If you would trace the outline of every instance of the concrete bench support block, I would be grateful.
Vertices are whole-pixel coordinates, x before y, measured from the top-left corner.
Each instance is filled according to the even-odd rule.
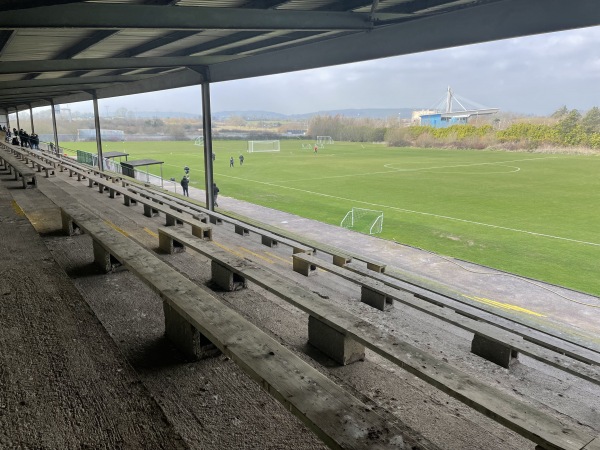
[[[261,238],[261,243],[266,246],[271,247],[271,248],[278,247],[278,241],[268,236],[264,236],[264,234]]]
[[[170,236],[165,233],[159,228],[159,249],[164,252],[170,254],[184,252],[186,247],[181,243],[175,240]]]
[[[337,266],[342,267],[351,262],[352,260],[351,258],[343,256],[337,255],[333,255],[333,264]]]
[[[296,272],[306,276],[317,273],[317,267],[305,261],[298,258],[293,258],[293,270]]]
[[[144,215],[148,217],[152,217],[158,215],[158,211],[150,206],[151,205],[144,204]],[[167,226],[169,226],[169,223],[167,223]]]
[[[192,225],[192,235],[199,238],[207,240],[212,240],[212,229],[209,227],[202,227],[194,225]]]
[[[65,234],[69,236],[72,236],[76,234],[80,234],[81,231],[79,227],[72,221],[71,217],[67,214],[61,209],[61,215],[62,229]]]
[[[227,291],[234,291],[246,288],[246,279],[213,260],[211,261],[212,281],[218,286]]]
[[[196,215],[192,215],[192,216],[194,219],[204,223],[208,223],[208,219],[205,215],[199,214],[194,214]]]
[[[121,266],[120,262],[113,257],[105,248],[95,240],[93,240],[93,246],[94,260],[97,265],[106,273],[110,272],[117,268],[117,267]]]
[[[175,226],[176,224],[180,224],[180,221],[176,220],[175,217],[167,213],[166,212],[165,219],[166,217],[165,225],[168,226]]]
[[[361,302],[362,302],[382,311],[384,311],[392,307],[393,299],[383,294],[373,290],[365,286],[361,286]]]
[[[219,218],[213,216],[209,216],[209,219],[210,223],[218,225],[222,225],[222,220]]]
[[[343,334],[312,316],[309,316],[308,331],[308,342],[329,357],[342,365],[346,365],[364,359],[365,355],[365,347],[361,344]]]
[[[374,271],[378,273],[384,273],[386,265],[382,264],[367,262],[367,269]]]
[[[165,336],[178,347],[178,349],[188,357],[195,360],[216,356],[221,353],[218,348],[207,338],[187,321],[180,313],[165,302],[163,302],[163,307],[165,319]]]
[[[518,352],[506,345],[489,339],[475,333],[472,343],[471,352],[498,365],[505,368],[509,368],[514,363],[518,361]]]
[[[235,225],[235,233],[236,233],[242,236],[248,236],[249,234],[249,230],[239,225]]]

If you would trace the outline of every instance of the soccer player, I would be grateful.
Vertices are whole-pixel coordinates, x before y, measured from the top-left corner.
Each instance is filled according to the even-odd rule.
[[[230,167],[234,167],[234,159],[232,155],[230,158]]]

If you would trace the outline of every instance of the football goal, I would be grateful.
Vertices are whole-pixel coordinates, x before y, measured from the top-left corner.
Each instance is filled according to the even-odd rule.
[[[248,141],[247,152],[251,153],[254,152],[280,152],[280,140],[258,140],[256,141]]]
[[[334,142],[331,136],[317,136],[317,144],[320,146],[326,144],[334,144]]]
[[[347,213],[339,226],[363,233],[374,234],[382,233],[383,221],[383,212],[381,211],[359,208],[352,208],[352,210]]]
[[[204,138],[203,136],[199,136],[195,138],[194,145],[197,146],[204,146]]]

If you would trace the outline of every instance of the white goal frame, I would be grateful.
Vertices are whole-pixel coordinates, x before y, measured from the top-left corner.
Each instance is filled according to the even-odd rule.
[[[369,235],[378,234],[382,232],[383,224],[383,219],[384,215],[383,211],[374,210],[362,208],[355,208],[353,207],[351,211],[349,211],[341,221],[340,226],[349,229],[353,229],[356,223],[360,217],[364,217],[366,215],[370,215],[374,217],[374,220],[370,224],[369,231]]]
[[[334,144],[334,142],[331,136],[317,136],[317,144],[321,145],[328,144]]]
[[[248,141],[247,150],[248,153],[259,152],[280,152],[280,140],[257,140],[255,141]]]

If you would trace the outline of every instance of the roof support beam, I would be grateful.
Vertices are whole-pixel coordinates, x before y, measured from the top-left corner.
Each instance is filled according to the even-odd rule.
[[[0,95],[3,99],[12,97],[17,99],[26,96],[35,96],[41,94],[46,97],[49,95],[62,95],[65,91],[74,92],[93,89],[100,89],[114,83],[106,83],[102,84],[94,83],[86,83],[81,81],[76,84],[72,84],[65,86],[49,86],[33,88],[25,87],[19,88],[5,89],[3,85],[0,85]]]
[[[79,84],[85,84],[89,85],[96,84],[125,83],[139,80],[145,78],[144,74],[137,76],[107,76],[85,77],[54,78],[50,79],[21,80],[13,81],[8,81],[0,83],[0,90],[5,90],[23,88],[28,88],[30,91],[40,87],[51,87],[66,86],[70,88],[71,86]]]
[[[393,25],[377,27],[369,32],[357,33],[279,51],[251,56],[252,65],[227,62],[211,65],[210,70],[211,82],[215,82],[281,73],[389,57],[529,35],[600,25],[600,10],[597,0],[571,0],[567,2],[560,0],[503,0],[496,2],[479,4],[470,8],[457,9],[447,13],[434,15]]]
[[[3,0],[0,5],[3,12],[10,10],[19,10],[33,8],[42,6],[57,5],[79,3],[84,0],[53,0],[49,1],[43,0]]]
[[[199,66],[221,62],[233,59],[231,56],[193,56],[187,57],[113,58],[103,58],[48,60],[5,61],[0,64],[0,74],[8,74],[38,72],[73,71],[78,70],[85,70],[134,69],[146,68]]]
[[[29,28],[76,28],[99,29],[150,29],[195,30],[215,29],[242,30],[366,30],[371,27],[369,14],[347,12],[268,10],[233,8],[188,7],[166,7],[142,5],[99,3],[79,3],[66,6],[50,6],[29,9],[26,15],[19,11],[3,11],[0,17],[0,29]]]

